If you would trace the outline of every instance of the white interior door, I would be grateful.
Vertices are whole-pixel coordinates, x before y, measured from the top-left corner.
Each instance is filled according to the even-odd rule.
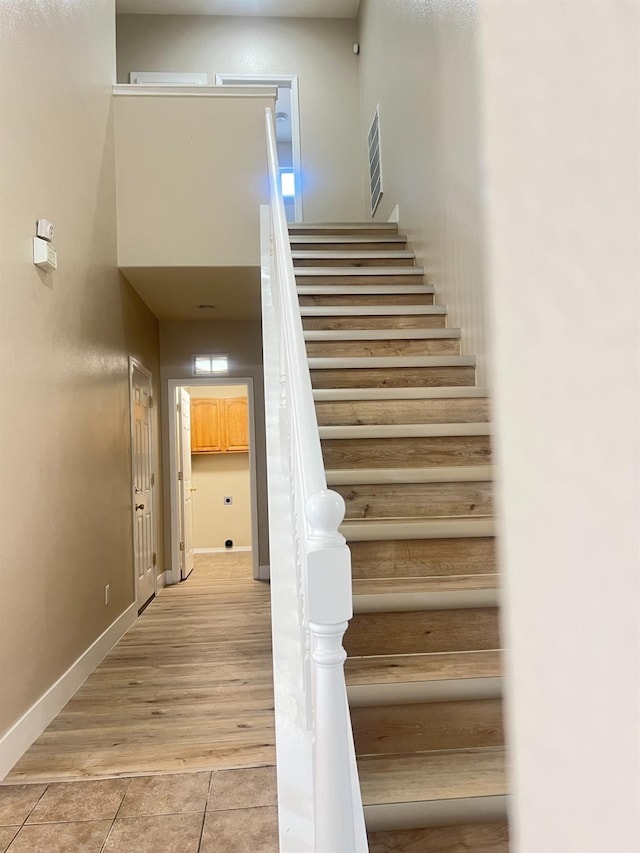
[[[185,579],[193,569],[194,554],[193,517],[193,498],[191,456],[190,396],[189,392],[184,388],[180,388],[180,431],[180,470],[179,481],[181,488],[180,492],[181,508],[181,578]]]
[[[132,360],[131,367],[131,420],[132,442],[132,485],[134,545],[134,560],[136,584],[136,599],[138,610],[142,608],[156,592],[154,537],[152,454],[151,431],[151,407],[152,393],[151,376]]]

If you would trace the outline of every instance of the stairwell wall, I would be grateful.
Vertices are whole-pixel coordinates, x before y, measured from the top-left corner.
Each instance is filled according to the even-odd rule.
[[[3,412],[0,424],[0,467],[3,485],[0,512],[0,777],[47,721],[53,705],[40,704],[50,688],[134,602],[129,411],[128,355],[136,355],[158,374],[158,323],[127,283],[119,277],[116,260],[116,219],[112,97],[115,67],[114,0],[82,3],[23,1],[1,2],[0,103],[3,131],[0,140],[0,384]],[[59,268],[45,273],[32,263],[32,239],[39,216],[53,221]],[[110,584],[110,604],[104,605],[104,585]]]
[[[640,849],[640,425],[640,103],[640,8],[637,2],[590,3],[567,0],[481,0],[479,7],[487,187],[488,251],[499,485],[499,539],[506,580],[504,623],[508,665],[507,702],[512,791],[512,849],[517,853],[620,853]]]
[[[215,85],[215,73],[255,74],[294,74],[299,76],[300,119],[304,217],[306,221],[362,220],[364,213],[361,158],[358,136],[360,121],[359,104],[358,59],[351,50],[357,38],[356,20],[178,15],[147,15],[121,14],[117,18],[118,81],[127,83],[130,71],[195,71],[208,73],[209,85]]]
[[[478,384],[485,384],[488,374],[488,357],[483,266],[483,224],[475,4],[472,0],[362,0],[359,19],[361,109],[362,123],[360,134],[364,165],[363,178],[368,205],[368,167],[366,137],[377,103],[380,107],[381,146],[384,194],[373,219],[387,221],[395,206],[399,205],[401,231],[406,233],[420,263],[424,263],[428,279],[437,289],[437,302],[448,305],[450,325],[462,328],[462,352],[478,356]]]

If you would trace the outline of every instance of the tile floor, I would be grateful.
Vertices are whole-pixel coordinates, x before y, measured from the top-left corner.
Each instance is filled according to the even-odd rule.
[[[259,767],[245,769],[107,779],[78,782],[0,786],[0,853],[278,853],[275,767]]]

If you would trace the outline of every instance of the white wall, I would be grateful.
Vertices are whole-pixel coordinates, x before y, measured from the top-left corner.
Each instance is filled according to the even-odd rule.
[[[0,425],[0,470],[3,484],[0,515],[0,777],[6,769],[3,735],[134,601],[128,383],[128,354],[135,354],[152,369],[158,369],[158,324],[117,271],[112,89],[115,73],[114,0],[79,3],[0,0],[0,110],[2,129],[0,136],[0,387],[4,409]],[[39,216],[53,221],[59,268],[48,274],[33,266],[31,242]],[[42,711],[29,730],[49,722]],[[104,586],[110,584],[110,604],[104,605]]]
[[[129,71],[206,71],[210,84],[215,82],[215,73],[259,74],[297,74],[299,81],[304,217],[307,221],[361,220],[364,214],[359,116],[358,61],[351,49],[357,38],[357,24],[354,20],[156,15],[119,15],[117,21],[118,75],[119,82],[128,82]]]
[[[420,263],[424,263],[429,281],[437,287],[437,302],[448,305],[450,326],[461,326],[463,352],[478,356],[478,382],[486,382],[488,349],[484,306],[482,188],[477,67],[476,63],[477,37],[474,0],[433,0],[418,3],[413,0],[362,0],[360,10],[361,146],[365,145],[366,137],[377,103],[380,111],[384,195],[374,219],[385,221],[398,203],[400,210],[400,230],[407,234]],[[368,188],[368,165],[363,152],[363,184]]]
[[[635,2],[589,2],[522,0],[480,0],[479,13],[492,334],[500,483],[500,540],[507,581],[505,603],[508,656],[508,716],[513,787],[512,834],[515,853],[629,853],[640,850],[640,357],[640,180],[639,155],[640,6]]]
[[[203,550],[223,548],[226,540],[232,539],[235,547],[251,547],[251,506],[249,452],[214,453],[213,454],[199,453],[192,454],[192,484],[197,490],[193,495],[194,547]],[[247,385],[219,385],[215,386],[193,386],[187,388],[192,398],[247,397]],[[224,496],[232,496],[233,502],[230,506],[224,503]]]
[[[264,142],[265,108],[274,106],[274,97],[255,90],[253,95],[231,96],[232,88],[223,94],[214,89],[212,93],[195,96],[120,94],[115,98],[118,223],[118,262],[121,267],[246,267],[259,265],[259,206],[268,200],[266,153]]]

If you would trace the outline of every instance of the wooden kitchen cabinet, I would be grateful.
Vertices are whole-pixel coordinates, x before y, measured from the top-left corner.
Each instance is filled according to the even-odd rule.
[[[247,398],[242,397],[240,398],[226,398],[221,401],[224,403],[224,419],[226,431],[225,438],[225,446],[226,452],[248,452],[248,413]]]
[[[247,397],[239,398],[191,398],[191,453],[201,453],[248,452],[248,418]]]

